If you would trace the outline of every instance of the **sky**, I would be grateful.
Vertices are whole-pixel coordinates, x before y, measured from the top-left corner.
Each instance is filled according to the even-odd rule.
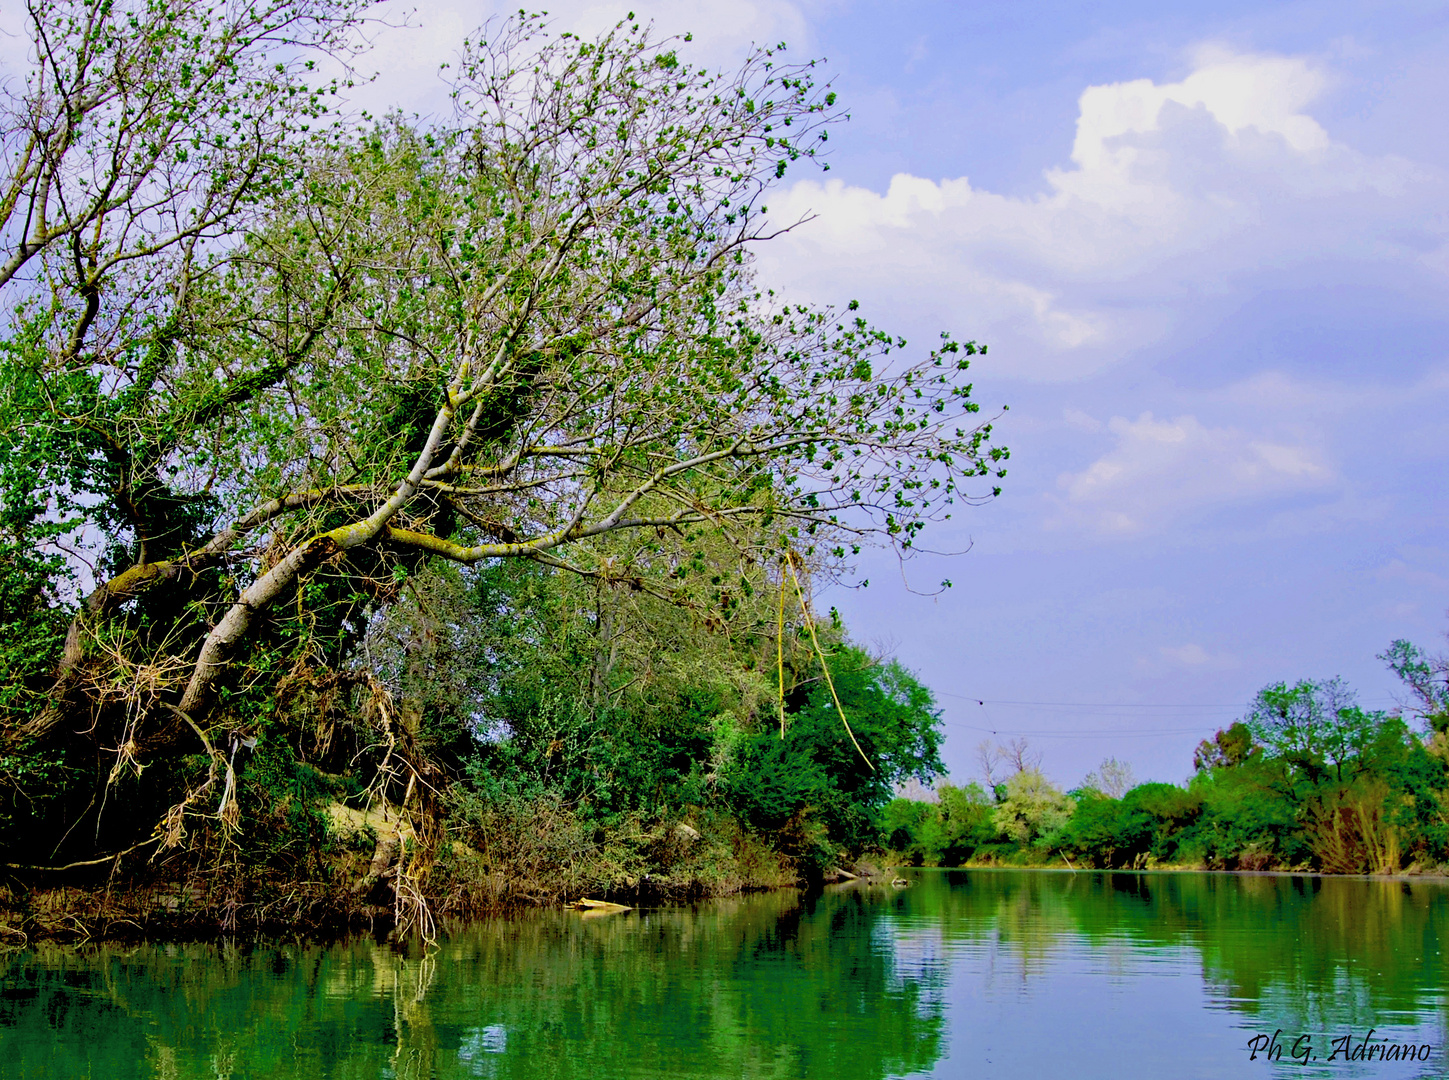
[[[1239,716],[1267,683],[1344,676],[1366,706],[1391,708],[1403,695],[1376,655],[1400,637],[1440,651],[1449,622],[1449,516],[1445,509],[1449,408],[1449,4],[1408,2],[1004,3],[703,0],[631,7],[663,33],[692,32],[692,60],[728,69],[754,44],[788,43],[793,59],[817,58],[852,119],[831,138],[830,169],[794,172],[770,202],[774,214],[813,219],[757,252],[762,283],[812,303],[858,301],[873,322],[924,346],[943,330],[990,346],[972,370],[982,406],[1010,405],[995,431],[1013,453],[1000,499],[962,512],[925,542],[957,556],[866,554],[859,571],[868,588],[831,587],[818,601],[838,607],[861,644],[890,651],[936,692],[947,736],[943,755],[954,781],[974,778],[980,741],[1027,737],[1054,781],[1071,788],[1108,755],[1130,763],[1139,780],[1183,781],[1196,743]],[[363,67],[380,73],[356,98],[368,108],[442,114],[446,102],[434,70],[495,7],[458,0],[428,0],[405,17],[409,28],[381,30]],[[596,33],[631,9],[587,2],[551,6],[556,28]],[[945,576],[953,588],[925,596]]]
[[[760,282],[801,301],[859,303],[871,321],[926,348],[943,329],[990,346],[971,371],[983,409],[1010,405],[995,433],[1013,452],[1001,497],[926,534],[925,546],[967,554],[898,560],[868,551],[859,570],[869,587],[832,586],[817,599],[840,610],[858,642],[894,654],[936,693],[947,735],[943,755],[954,781],[973,779],[979,742],[1026,736],[1055,782],[1071,788],[1110,754],[1130,764],[1139,780],[1183,781],[1196,743],[1240,716],[1266,683],[1344,676],[1366,706],[1391,708],[1403,695],[1376,655],[1399,637],[1440,652],[1449,623],[1449,468],[1449,2],[1008,2],[689,0],[627,6],[571,0],[548,7],[556,28],[593,34],[633,10],[663,33],[693,33],[686,54],[697,63],[733,68],[753,44],[787,42],[792,59],[815,58],[852,118],[831,136],[830,170],[793,169],[769,206],[782,219],[812,219],[757,251]],[[353,92],[356,107],[444,115],[448,100],[436,70],[483,20],[513,5],[465,0],[423,0],[415,9],[391,4],[361,69],[378,77]],[[925,596],[946,576],[953,588]]]

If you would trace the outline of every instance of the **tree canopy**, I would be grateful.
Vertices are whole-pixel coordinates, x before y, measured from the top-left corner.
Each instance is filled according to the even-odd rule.
[[[425,123],[396,116],[345,125],[315,64],[321,54],[353,55],[362,7],[347,0],[273,0],[237,5],[64,0],[31,7],[32,71],[6,88],[0,271],[0,625],[5,631],[6,775],[29,791],[56,760],[85,788],[88,754],[108,785],[182,746],[212,762],[172,817],[216,784],[227,806],[234,750],[308,684],[321,701],[345,678],[379,677],[370,638],[418,578],[441,563],[486,568],[511,560],[653,598],[721,627],[751,592],[783,590],[785,567],[828,574],[874,538],[908,553],[925,524],[997,491],[1005,460],[963,374],[978,346],[946,337],[922,353],[846,308],[802,305],[754,280],[752,251],[782,227],[765,204],[771,185],[818,156],[842,111],[811,63],[789,64],[780,48],[757,50],[732,74],[694,67],[632,20],[588,41],[524,16],[483,26],[451,66],[454,116]],[[474,579],[433,575],[430,588],[467,592]]]
[[[1345,766],[1362,755],[1385,719],[1382,712],[1366,712],[1356,705],[1356,696],[1340,677],[1321,681],[1302,680],[1290,687],[1286,682],[1262,688],[1252,703],[1244,724],[1255,740],[1265,747],[1270,756],[1281,758],[1293,765],[1311,769],[1331,765],[1341,778]]]

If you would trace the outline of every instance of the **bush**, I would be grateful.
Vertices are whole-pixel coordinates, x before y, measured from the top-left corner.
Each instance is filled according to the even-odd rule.
[[[972,783],[962,787],[944,783],[937,791],[938,802],[928,803],[899,798],[891,801],[884,810],[880,841],[914,865],[957,866],[972,858],[980,847],[994,839],[996,834],[990,801],[979,784]]]
[[[993,822],[997,830],[1022,846],[1035,845],[1051,847],[1057,844],[1075,809],[1075,802],[1050,783],[1038,769],[1024,769],[1009,778],[1004,785],[1005,795],[993,810]]]
[[[855,738],[845,730],[833,696],[823,680],[814,683],[788,718],[784,738],[769,727],[743,737],[721,779],[726,799],[742,816],[763,829],[777,830],[799,813],[823,824],[832,843],[856,849],[878,842],[882,817],[895,785],[911,777],[927,782],[941,772],[939,718],[929,691],[898,663],[875,663],[861,650],[847,646],[829,659],[834,686]]]
[[[1266,859],[1291,865],[1304,862],[1311,853],[1298,827],[1298,803],[1285,766],[1279,759],[1198,773],[1187,789],[1201,799],[1201,816],[1181,833],[1177,848],[1183,857],[1201,859],[1210,866],[1228,868],[1240,866],[1242,853],[1252,851],[1256,862]]]
[[[1150,861],[1170,861],[1178,855],[1179,839],[1183,829],[1195,821],[1201,810],[1201,797],[1168,784],[1141,784],[1118,799],[1112,799],[1091,790],[1083,791],[1078,799],[1076,812],[1063,834],[1063,843],[1092,865],[1107,868],[1139,867]]]

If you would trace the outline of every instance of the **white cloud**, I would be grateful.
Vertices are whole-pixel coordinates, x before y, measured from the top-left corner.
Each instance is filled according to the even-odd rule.
[[[1160,647],[1159,651],[1164,658],[1185,666],[1201,666],[1210,662],[1214,658],[1202,646],[1195,643],[1190,643],[1177,647]]]
[[[1146,79],[1088,88],[1079,99],[1080,111],[1072,159],[1085,172],[1122,168],[1136,157],[1131,148],[1114,149],[1108,142],[1120,136],[1160,131],[1164,107],[1169,101],[1188,108],[1204,107],[1230,134],[1238,135],[1248,129],[1281,136],[1290,147],[1301,152],[1327,149],[1331,143],[1325,130],[1303,111],[1323,92],[1326,82],[1322,73],[1301,59],[1266,56],[1240,56],[1209,46],[1199,51],[1197,69],[1180,83],[1159,86]]]
[[[1211,650],[1196,642],[1187,642],[1179,645],[1159,646],[1154,654],[1138,655],[1135,665],[1140,678],[1177,680],[1220,676],[1241,666],[1241,659],[1232,652]]]
[[[1134,534],[1157,529],[1188,515],[1216,506],[1329,488],[1337,478],[1320,449],[1305,441],[1277,441],[1253,437],[1232,427],[1207,428],[1192,414],[1159,421],[1148,411],[1134,421],[1116,416],[1105,425],[1117,444],[1081,471],[1060,474],[1057,493],[1049,496],[1056,512],[1048,524],[1055,527],[1075,526],[1106,534]]]
[[[1378,580],[1388,582],[1400,582],[1414,589],[1429,595],[1441,595],[1449,592],[1449,577],[1420,566],[1413,566],[1400,558],[1394,558],[1376,570],[1374,575]]]
[[[1095,434],[1101,432],[1104,428],[1103,423],[1082,410],[1070,407],[1063,410],[1063,418],[1070,427],[1089,434]]]
[[[821,302],[860,298],[886,322],[908,319],[918,331],[935,322],[986,340],[1010,357],[1004,373],[1050,378],[1079,377],[1117,361],[1135,348],[1161,341],[1212,297],[1232,293],[1245,277],[1293,265],[1318,265],[1335,259],[1401,261],[1428,268],[1449,234],[1442,219],[1425,214],[1445,195],[1442,180],[1398,157],[1369,158],[1335,141],[1306,110],[1326,86],[1327,76],[1305,59],[1202,50],[1192,73],[1179,83],[1159,85],[1145,79],[1088,88],[1081,96],[1071,166],[1044,173],[1045,191],[1031,198],[1008,197],[975,188],[966,177],[936,181],[899,173],[883,194],[834,180],[803,179],[771,201],[772,216],[782,222],[816,216],[761,253],[767,279]],[[1383,239],[1402,233],[1404,244]]]

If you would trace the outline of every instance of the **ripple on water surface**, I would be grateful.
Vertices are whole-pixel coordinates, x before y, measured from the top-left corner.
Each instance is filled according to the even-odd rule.
[[[724,1078],[1039,1077],[1442,1076],[1447,1006],[1441,946],[1449,929],[1449,890],[1441,883],[1187,874],[912,871],[910,888],[856,886],[811,896],[788,892],[592,919],[555,911],[484,921],[457,930],[431,953],[401,953],[367,938],[336,944],[52,946],[8,954],[0,979],[0,1077],[297,1077]],[[1387,1046],[1415,1048],[1413,1060],[1378,1060]]]

